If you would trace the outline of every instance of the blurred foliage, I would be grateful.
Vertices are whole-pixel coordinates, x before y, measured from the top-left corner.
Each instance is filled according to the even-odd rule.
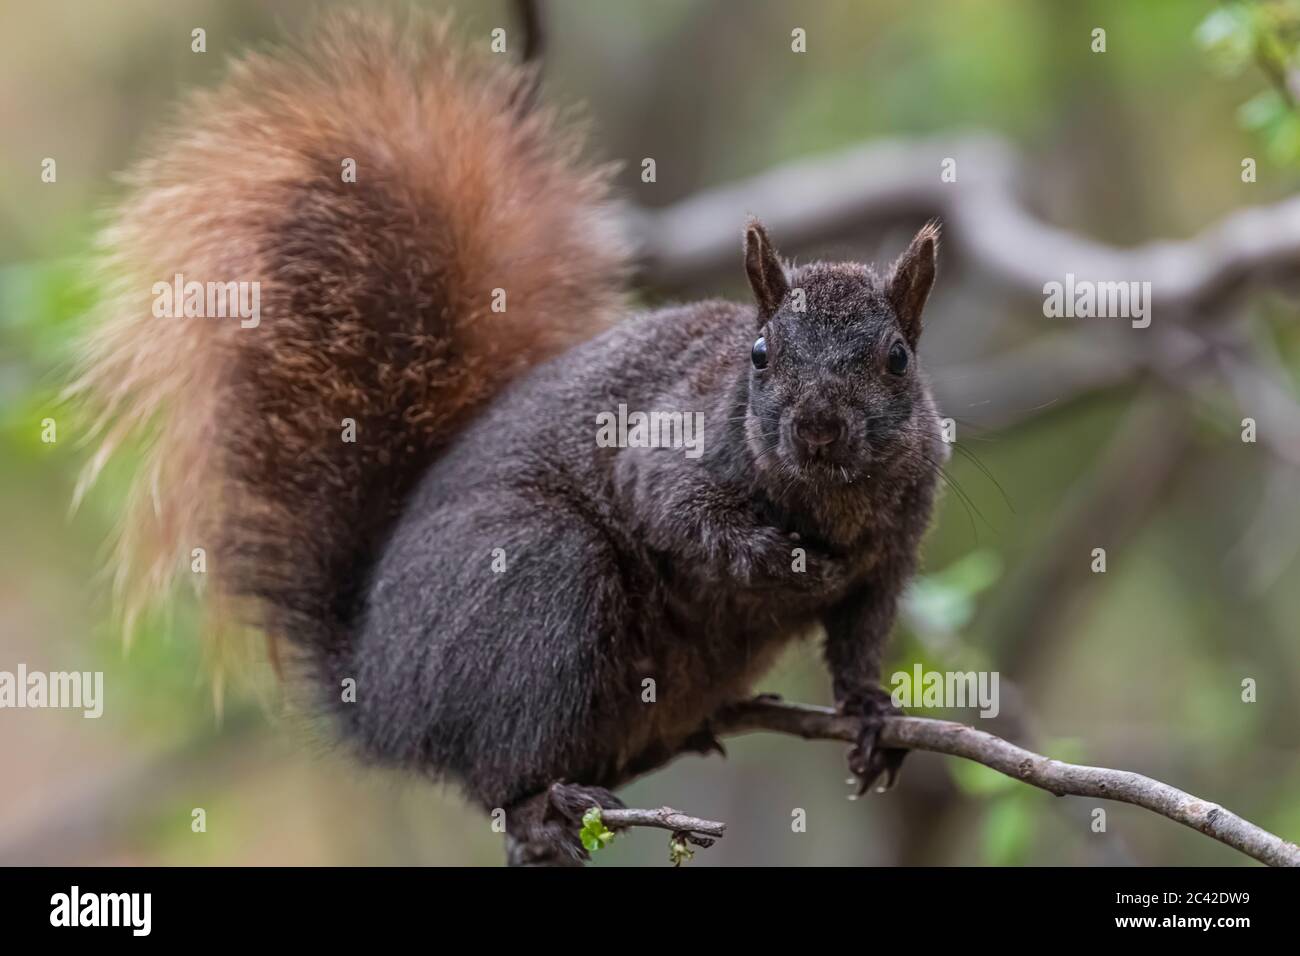
[[[1001,573],[1001,557],[994,551],[983,547],[970,552],[940,571],[919,576],[912,584],[905,598],[904,613],[917,630],[947,636],[955,635],[973,619],[979,595],[995,584]]]
[[[1300,94],[1300,0],[1237,0],[1212,11],[1197,28],[1196,37],[1225,75],[1236,77],[1254,66],[1274,85],[1255,95],[1241,106],[1238,115],[1243,126],[1259,134],[1275,162],[1292,164],[1300,162],[1300,112],[1296,108],[1296,99]]]

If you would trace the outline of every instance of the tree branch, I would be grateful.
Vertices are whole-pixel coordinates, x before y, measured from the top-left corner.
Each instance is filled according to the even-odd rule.
[[[886,720],[879,739],[881,745],[934,752],[965,758],[1058,796],[1077,795],[1117,801],[1139,806],[1189,827],[1271,866],[1300,866],[1300,848],[1213,803],[1135,772],[1066,763],[1029,751],[992,734],[955,722],[928,718],[900,717]],[[810,740],[835,740],[853,744],[859,737],[860,720],[825,707],[788,703],[769,697],[760,697],[725,708],[710,723],[710,730],[719,737],[758,731],[780,732]],[[646,826],[672,830],[700,846],[708,846],[725,832],[725,824],[691,817],[666,807],[658,810],[605,810],[601,817],[610,828]]]
[[[601,811],[602,822],[611,829],[618,829],[634,827],[649,827],[669,830],[696,845],[703,847],[710,846],[725,834],[726,824],[690,816],[668,807],[653,810],[633,809],[606,809]]]
[[[966,758],[1058,796],[1077,795],[1118,801],[1140,806],[1185,825],[1271,866],[1300,866],[1300,848],[1214,804],[1138,773],[1065,763],[1028,751],[996,736],[959,723],[926,718],[902,717],[887,719],[879,737],[882,745],[941,753]],[[852,743],[858,739],[859,721],[824,707],[786,703],[765,696],[729,707],[711,722],[711,730],[719,736],[758,731],[774,731],[811,739],[837,740]]]
[[[985,134],[915,140],[877,141],[827,155],[794,161],[739,182],[706,190],[663,209],[628,210],[628,230],[637,246],[643,278],[658,285],[676,286],[733,266],[739,258],[739,226],[747,213],[761,213],[767,226],[790,246],[902,220],[942,217],[946,235],[982,274],[1027,297],[1042,301],[1044,282],[1062,280],[1067,272],[1088,280],[1143,279],[1151,282],[1154,298],[1163,313],[1204,314],[1249,284],[1289,285],[1295,281],[1300,252],[1300,197],[1239,210],[1187,240],[1150,242],[1133,248],[1118,248],[1061,229],[1037,219],[1023,207],[1015,185],[1026,178],[1013,151],[1003,140]],[[941,162],[949,157],[961,164],[957,182],[940,181]]]

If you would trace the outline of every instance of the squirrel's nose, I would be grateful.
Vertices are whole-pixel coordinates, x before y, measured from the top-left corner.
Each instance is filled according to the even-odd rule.
[[[843,437],[846,430],[844,422],[839,417],[823,415],[797,417],[793,424],[793,433],[797,441],[809,450],[819,450],[831,445]]]

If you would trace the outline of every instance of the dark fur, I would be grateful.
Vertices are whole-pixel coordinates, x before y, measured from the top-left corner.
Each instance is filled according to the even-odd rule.
[[[455,779],[485,808],[508,808],[512,858],[521,863],[581,860],[574,834],[581,807],[614,799],[605,791],[684,752],[710,750],[709,716],[748,692],[786,642],[823,624],[837,703],[864,711],[877,687],[881,650],[931,512],[938,463],[946,456],[929,392],[913,354],[934,269],[936,231],[927,226],[885,280],[859,265],[811,264],[789,274],[756,222],[747,229],[745,264],[759,306],[710,301],[640,315],[572,349],[617,313],[621,255],[602,229],[604,179],[574,161],[572,141],[545,112],[520,117],[514,103],[528,76],[505,65],[457,59],[439,26],[339,20],[298,53],[246,63],[220,96],[202,101],[197,129],[138,175],[139,193],[110,240],[141,278],[260,278],[265,286],[261,329],[174,322],[160,343],[126,307],[96,347],[86,382],[124,422],[109,439],[166,412],[152,490],[133,530],[152,580],[165,580],[177,550],[209,538],[217,543],[216,593],[251,605],[250,619],[296,648],[345,735],[369,758]],[[705,413],[704,456],[688,460],[679,449],[597,448],[596,415],[622,403],[634,410]],[[220,202],[235,144],[263,167],[235,197],[245,210],[178,244],[152,209],[202,211]],[[885,369],[892,344],[904,341],[912,364],[901,377]],[[363,175],[355,185],[338,181],[338,156],[357,156]],[[754,370],[749,354],[758,334],[769,342],[770,365]],[[507,313],[488,312],[492,287],[508,289]],[[341,419],[357,420],[356,444],[340,442]],[[356,678],[357,703],[341,703],[340,683]],[[656,680],[657,702],[642,702],[643,679]],[[494,548],[505,550],[507,572],[492,571]],[[807,571],[792,571],[796,547],[806,551]]]
[[[509,807],[564,779],[610,788],[694,745],[717,707],[746,695],[782,645],[821,621],[838,702],[849,707],[877,685],[880,651],[931,511],[937,463],[946,456],[928,391],[915,365],[900,379],[883,370],[884,354],[904,330],[881,283],[859,265],[804,266],[791,280],[807,294],[806,314],[780,309],[761,327],[772,344],[772,362],[764,373],[750,367],[750,347],[760,327],[755,308],[710,301],[643,315],[533,371],[466,428],[422,480],[375,571],[368,607],[357,630],[354,664],[363,695],[347,722],[365,750],[388,760],[452,774],[486,807]],[[705,455],[694,461],[673,449],[597,449],[595,414],[622,402],[633,408],[705,412]],[[790,420],[810,403],[825,403],[852,422],[844,464],[824,469],[799,464],[790,446]],[[808,550],[807,573],[791,571],[794,547]],[[656,680],[657,703],[642,702],[642,679]],[[492,549],[505,550],[507,573],[492,572]]]

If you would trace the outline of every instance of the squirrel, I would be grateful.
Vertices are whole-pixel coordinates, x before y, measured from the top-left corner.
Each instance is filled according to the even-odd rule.
[[[606,167],[582,159],[582,133],[553,109],[531,102],[533,68],[458,47],[444,19],[335,13],[294,45],[240,59],[217,90],[200,93],[129,178],[130,190],[104,240],[116,281],[112,315],[92,332],[75,392],[91,396],[105,438],[83,481],[137,434],[152,436],[119,544],[121,581],[156,595],[200,546],[208,553],[207,598],[221,614],[273,637],[337,733],[363,759],[457,782],[474,803],[505,812],[508,862],[575,865],[587,857],[577,835],[586,808],[621,806],[613,789],[683,753],[719,751],[709,717],[746,696],[784,646],[821,624],[836,706],[863,719],[863,735],[848,759],[863,788],[894,777],[903,752],[874,746],[881,721],[895,710],[879,683],[882,651],[931,514],[946,447],[917,353],[924,305],[935,280],[938,226],[928,223],[884,275],[858,263],[785,263],[756,219],[743,227],[743,262],[754,302],[703,301],[633,314],[627,300],[628,254],[619,237]],[[174,277],[258,283],[261,321],[150,315],[149,289]],[[701,451],[596,442],[596,416],[619,407],[702,415]]]

